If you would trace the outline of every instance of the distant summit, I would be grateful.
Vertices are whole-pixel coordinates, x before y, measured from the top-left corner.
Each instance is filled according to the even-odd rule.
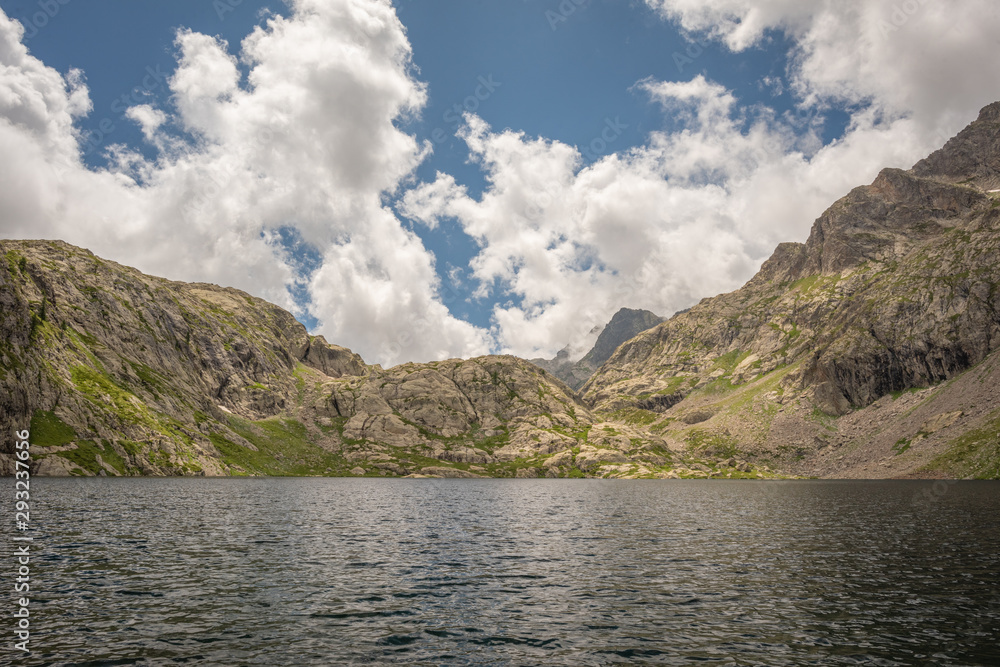
[[[537,358],[529,361],[553,374],[575,390],[580,388],[591,376],[614,352],[618,346],[642,332],[664,321],[661,317],[647,310],[625,308],[621,308],[604,327],[594,327],[599,334],[593,348],[578,361],[571,358],[568,346],[562,350],[552,359]]]
[[[1000,364],[1000,102],[984,107],[976,121],[911,169],[884,168],[870,185],[856,187],[817,218],[806,243],[782,243],[747,284],[735,292],[704,299],[690,310],[636,336],[617,349],[581,390],[594,411],[648,422],[651,430],[708,451],[766,458],[803,475],[878,477],[894,471],[898,474],[992,477],[998,476],[1000,411],[996,388]]]
[[[595,370],[605,363],[619,346],[637,335],[663,322],[663,318],[647,310],[625,308],[621,308],[612,318],[602,331],[591,351],[581,361],[592,366]]]

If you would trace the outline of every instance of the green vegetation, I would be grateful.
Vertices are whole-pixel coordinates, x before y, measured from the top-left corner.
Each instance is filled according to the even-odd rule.
[[[75,449],[58,452],[55,454],[71,461],[80,467],[95,475],[104,469],[97,461],[98,455],[107,464],[114,468],[119,474],[124,475],[130,472],[125,462],[113,449],[108,442],[104,447],[90,440],[77,441]]]
[[[715,458],[727,458],[739,455],[738,441],[727,433],[721,433],[706,429],[696,428],[690,430],[685,439],[693,451]]]
[[[344,474],[351,467],[340,457],[323,449],[314,442],[305,426],[297,420],[276,418],[253,422],[231,415],[228,420],[229,429],[254,445],[257,451],[239,445],[216,431],[208,436],[222,456],[223,462],[236,469],[235,474],[257,474],[277,476],[316,475],[324,474],[327,468],[331,469],[331,474]]]
[[[53,412],[38,410],[33,414],[30,424],[30,437],[32,446],[46,447],[63,446],[75,440],[77,436],[75,430],[64,422]]]
[[[751,354],[748,350],[746,353],[739,350],[735,350],[724,354],[716,358],[713,363],[713,369],[722,369],[728,374],[733,372],[738,365]]]
[[[169,388],[168,384],[161,374],[149,367],[143,364],[129,361],[128,363],[140,381],[141,385],[156,397],[159,398],[161,394],[166,394],[173,393]]]
[[[920,387],[912,387],[910,388],[904,389],[891,392],[891,396],[893,401],[897,400],[901,397],[906,394],[911,394],[916,393],[924,389]]]
[[[609,418],[635,426],[648,426],[657,420],[661,416],[654,412],[648,410],[636,408],[624,408],[611,414]]]
[[[72,381],[80,393],[103,410],[109,410],[125,423],[145,426],[153,430],[159,431],[159,425],[144,403],[131,393],[121,387],[107,374],[87,366],[76,366],[71,369]]]
[[[942,471],[959,478],[1000,479],[1000,409],[993,412],[983,426],[950,441],[945,452],[933,460],[925,469],[931,471]]]

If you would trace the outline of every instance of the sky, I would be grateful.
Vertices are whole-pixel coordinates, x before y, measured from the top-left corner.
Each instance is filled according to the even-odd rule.
[[[103,0],[0,0],[0,238],[59,238],[153,275],[236,287],[290,309],[311,331],[383,365],[494,353],[550,357],[566,345],[582,357],[590,331],[623,307],[644,308],[664,316],[747,282],[781,241],[805,241],[815,218],[853,187],[869,183],[883,167],[909,168],[974,119],[982,106],[1000,99],[1000,6],[993,0],[458,0],[287,0]]]

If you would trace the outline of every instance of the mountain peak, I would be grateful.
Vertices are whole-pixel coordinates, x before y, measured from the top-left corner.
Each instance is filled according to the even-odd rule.
[[[1000,102],[995,102],[983,108],[975,121],[970,124],[941,148],[915,164],[911,171],[916,176],[945,182],[973,186],[982,190],[1000,189]]]
[[[616,312],[608,324],[602,331],[593,348],[582,360],[596,369],[606,362],[620,345],[638,334],[655,326],[665,320],[650,311],[623,307]]]

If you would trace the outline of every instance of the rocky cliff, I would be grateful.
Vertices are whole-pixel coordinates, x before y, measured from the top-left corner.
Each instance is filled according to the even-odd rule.
[[[837,425],[893,394],[918,389],[940,394],[947,384],[991,357],[1000,344],[1000,191],[1000,103],[984,108],[977,121],[912,170],[884,169],[871,185],[857,188],[829,208],[814,224],[807,243],[782,243],[754,278],[738,291],[709,299],[623,344],[582,390],[586,399],[598,412],[634,412],[647,416],[654,431],[685,441],[693,449],[750,453],[788,469],[827,474],[851,472],[822,462],[818,452],[845,443]],[[921,439],[922,455],[907,443],[908,456],[892,459],[895,471],[920,472],[947,452],[952,441]],[[949,434],[991,423],[998,416],[985,408],[995,403],[985,391],[964,397],[963,424]],[[881,431],[874,422],[871,430],[856,432],[857,445]]]
[[[596,369],[606,362],[620,345],[641,333],[663,322],[663,318],[647,310],[624,308],[620,308],[614,315],[608,324],[602,330],[593,348],[585,355],[581,361]]]
[[[312,336],[287,311],[241,292],[212,285],[179,283],[148,276],[64,243],[0,241],[0,341],[0,425],[8,432],[30,426],[37,443],[41,473],[56,474],[75,471],[147,474],[239,472],[238,467],[223,464],[216,446],[224,438],[252,447],[248,433],[259,434],[253,423],[288,412],[297,397],[298,376],[306,369],[329,376],[365,373],[367,368],[359,356]]]
[[[604,329],[588,364],[611,354],[578,394],[549,372],[519,358],[496,356],[382,368],[307,332],[287,311],[237,290],[154,278],[57,241],[1,241],[0,250],[0,426],[8,433],[31,426],[35,474],[66,475],[261,474],[474,477],[767,477],[775,474],[848,477],[931,476],[1000,478],[1000,283],[1000,103],[988,106],[971,126],[911,170],[884,169],[871,185],[856,188],[819,216],[806,243],[784,243],[741,290],[708,299],[621,343],[656,316],[626,309]],[[0,473],[14,469],[10,439],[0,444]]]
[[[562,382],[522,359],[495,357],[403,365],[387,370],[365,364],[357,354],[312,335],[285,310],[236,290],[211,285],[179,283],[146,275],[59,241],[0,241],[0,424],[6,433],[30,427],[36,475],[141,475],[195,474],[504,476],[665,475],[684,463],[672,460],[667,442],[626,424],[602,423]],[[1,471],[10,475],[13,468],[9,438],[0,452]]]
[[[561,350],[554,359],[530,359],[531,362],[553,374],[573,389],[578,390],[590,377],[613,353],[617,347],[639,333],[648,329],[664,320],[648,310],[621,308],[612,318],[608,324],[598,329],[598,336],[592,348],[581,359],[571,360],[568,348]]]

